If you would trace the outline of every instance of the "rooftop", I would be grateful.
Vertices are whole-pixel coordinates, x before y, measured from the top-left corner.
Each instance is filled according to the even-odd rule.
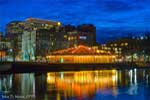
[[[56,51],[51,53],[53,55],[110,55],[110,53],[106,51],[102,50],[96,50],[90,47],[82,45],[78,45],[80,46],[65,49]]]

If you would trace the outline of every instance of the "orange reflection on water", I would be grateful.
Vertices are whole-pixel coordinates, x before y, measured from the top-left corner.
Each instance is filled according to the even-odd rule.
[[[70,97],[75,96],[82,97],[84,95],[88,96],[92,95],[98,90],[102,92],[106,91],[108,89],[112,89],[113,94],[116,95],[117,77],[118,77],[117,72],[116,70],[103,70],[99,71],[88,71],[70,72],[52,73],[48,73],[47,76],[47,84],[49,85],[53,85],[55,86],[57,90],[63,90],[66,95]],[[50,86],[48,90],[51,90]]]

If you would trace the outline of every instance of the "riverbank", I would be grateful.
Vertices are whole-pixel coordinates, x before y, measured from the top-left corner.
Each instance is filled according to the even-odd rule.
[[[6,63],[1,63],[0,66],[0,73],[22,73],[39,72],[49,72],[66,71],[73,71],[88,70],[92,70],[109,69],[124,69],[141,68],[150,68],[150,65],[146,64],[140,65],[136,63],[109,63],[93,64],[88,63],[90,64],[57,64],[45,63],[29,62],[31,63],[27,62],[4,62]]]

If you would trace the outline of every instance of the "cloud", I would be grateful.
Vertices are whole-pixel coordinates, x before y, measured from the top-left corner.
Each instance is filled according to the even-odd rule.
[[[109,38],[113,36],[120,37],[122,32],[122,31],[129,32],[145,31],[145,29],[150,29],[150,1],[148,0],[0,0],[0,27],[4,29],[6,24],[10,21],[15,20],[24,20],[25,18],[32,17],[36,17],[44,19],[60,21],[65,24],[72,24],[76,25],[84,23],[90,23],[94,24],[97,28],[98,32],[100,29],[103,34],[98,33],[97,31],[97,36],[102,37]],[[108,30],[107,32],[102,30]]]

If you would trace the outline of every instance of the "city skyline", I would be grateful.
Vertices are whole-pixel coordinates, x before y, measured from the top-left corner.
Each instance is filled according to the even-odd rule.
[[[70,24],[77,25],[87,23],[93,24],[96,26],[97,30],[97,41],[99,42],[103,42],[107,40],[107,39],[110,40],[114,38],[126,36],[132,33],[135,35],[140,35],[146,31],[150,31],[150,6],[149,8],[150,1],[148,0],[99,0],[101,1],[95,0],[88,0],[84,1],[76,0],[58,0],[54,1],[50,0],[12,0],[14,1],[6,0],[0,0],[0,13],[1,11],[0,18],[0,30],[4,31],[6,24],[14,20],[19,20],[23,21],[27,18],[32,17],[40,18],[48,20],[54,20],[59,21],[65,24]]]

